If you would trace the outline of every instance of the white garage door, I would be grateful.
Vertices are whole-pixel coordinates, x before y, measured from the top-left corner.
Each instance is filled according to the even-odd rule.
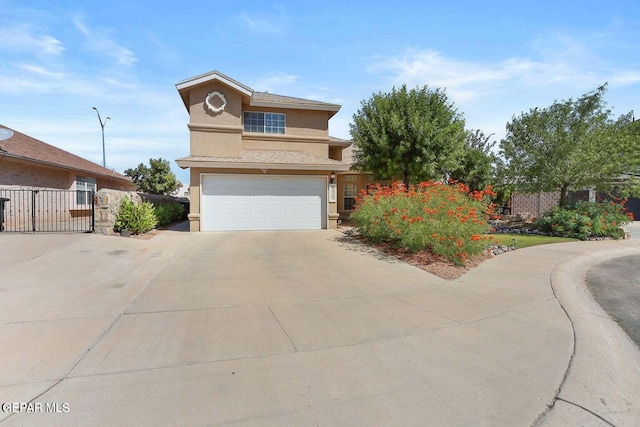
[[[202,175],[201,230],[206,231],[242,230],[326,229],[327,208],[326,201],[326,177],[285,176],[222,175]]]

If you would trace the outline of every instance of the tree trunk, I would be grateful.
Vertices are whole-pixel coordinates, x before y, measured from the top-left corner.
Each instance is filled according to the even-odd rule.
[[[562,207],[566,207],[568,202],[568,195],[569,191],[568,190],[568,186],[564,185],[563,185],[560,190],[560,199],[559,206]]]

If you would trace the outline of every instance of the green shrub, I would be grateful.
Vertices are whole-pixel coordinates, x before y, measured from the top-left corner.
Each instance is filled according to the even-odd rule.
[[[184,208],[182,204],[175,202],[168,202],[170,203],[165,203],[154,205],[154,210],[156,217],[158,220],[158,224],[156,224],[160,227],[165,226],[179,220],[183,219],[184,215]]]
[[[624,237],[624,232],[621,227],[630,221],[630,217],[625,213],[625,209],[622,204],[611,202],[606,203],[578,202],[574,205],[565,208],[555,207],[545,212],[536,224],[540,230],[559,236],[578,238],[583,240],[593,237],[610,237],[616,239]]]
[[[429,249],[434,253],[445,256],[457,264],[462,264],[468,256],[480,254],[490,243],[490,237],[483,235],[490,230],[485,217],[491,213],[492,207],[488,197],[494,194],[489,187],[481,192],[469,193],[469,188],[463,184],[447,184],[429,181],[407,190],[396,184],[389,187],[375,186],[370,194],[362,194],[350,218],[356,223],[359,234],[375,242],[390,241],[398,246],[413,251]]]
[[[121,200],[120,208],[115,223],[114,230],[117,232],[127,230],[134,234],[140,234],[145,233],[155,228],[158,221],[155,215],[153,205],[148,202],[137,204],[127,197],[126,197]]]

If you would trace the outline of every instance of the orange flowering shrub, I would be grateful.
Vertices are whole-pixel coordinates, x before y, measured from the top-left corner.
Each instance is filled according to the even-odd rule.
[[[411,251],[428,249],[437,254],[443,255],[457,264],[462,264],[468,256],[480,254],[491,242],[489,237],[484,235],[490,230],[486,218],[494,213],[491,197],[495,195],[490,186],[482,191],[471,192],[465,184],[454,182],[448,184],[430,181],[406,188],[400,182],[389,186],[374,185],[367,191],[363,191],[357,199],[356,209],[350,217],[356,224],[361,235],[375,242],[389,241]]]

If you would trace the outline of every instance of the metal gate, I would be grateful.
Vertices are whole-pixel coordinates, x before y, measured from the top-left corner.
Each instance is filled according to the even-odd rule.
[[[0,231],[5,232],[93,232],[95,223],[94,191],[37,189],[6,189],[0,188]]]

